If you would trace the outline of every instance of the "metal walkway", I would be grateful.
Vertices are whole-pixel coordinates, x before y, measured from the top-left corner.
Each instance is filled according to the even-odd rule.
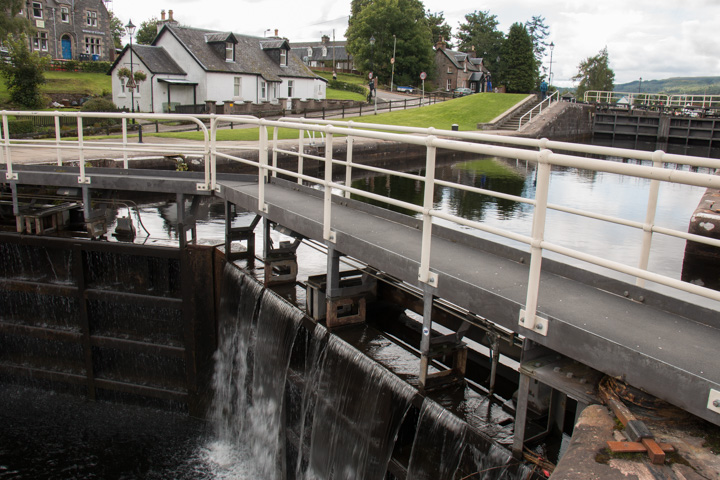
[[[237,117],[213,117],[205,144],[206,174],[86,168],[13,166],[9,161],[12,144],[5,136],[6,177],[14,192],[22,184],[82,187],[86,192],[92,189],[112,189],[172,192],[185,195],[215,195],[310,239],[324,242],[328,247],[424,290],[428,296],[441,298],[550,349],[653,394],[720,426],[720,371],[717,367],[717,347],[720,343],[720,293],[646,271],[653,235],[664,234],[720,246],[718,241],[661,228],[653,223],[658,184],[665,181],[717,188],[719,176],[662,167],[669,162],[713,169],[720,168],[718,160],[523,139],[501,139],[488,135],[382,126],[399,134],[367,130],[375,126],[337,122],[313,123],[291,118],[274,122],[247,118],[239,119],[259,126],[258,161],[229,156],[215,147],[214,134],[219,121],[240,121]],[[652,179],[646,222],[640,223],[549,204],[547,198],[551,165],[590,169]],[[622,265],[546,242],[543,238],[545,213],[549,208],[641,229],[646,233],[638,267]],[[538,178],[535,199],[525,199],[434,179],[436,149],[445,149],[538,162]],[[433,194],[436,184],[531,204],[534,210],[532,237],[505,232],[433,209]],[[352,140],[355,136],[399,142],[427,149],[426,174],[421,177],[352,163]],[[348,180],[356,168],[413,178],[424,185],[424,204],[419,206],[353,189],[350,184],[333,181],[333,167],[344,169]],[[636,286],[542,257],[544,249],[637,277]],[[433,223],[435,218],[528,244],[526,252]],[[250,165],[262,172],[260,177],[216,174],[215,159],[221,157]],[[706,298],[705,307],[696,302],[679,300],[642,288],[647,280]],[[303,152],[303,139],[309,130],[325,136],[325,157],[314,157]],[[348,198],[351,193],[416,211],[420,218],[409,217]],[[277,140],[279,127],[298,130],[297,151],[284,150]],[[651,162],[653,166],[596,160],[583,156],[587,153],[621,156]],[[325,163],[325,178],[312,177],[303,171],[302,160],[308,158]],[[333,159],[334,135],[349,135],[347,159]],[[298,156],[298,171],[281,170],[277,165],[278,155]],[[276,178],[277,174],[298,179],[298,183]],[[268,141],[268,126],[274,129],[275,135]],[[557,155],[551,149],[574,153]],[[301,184],[319,185],[320,190]],[[514,145],[497,146],[500,141]]]

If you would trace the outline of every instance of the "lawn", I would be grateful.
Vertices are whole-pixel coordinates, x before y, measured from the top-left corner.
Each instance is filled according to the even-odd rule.
[[[508,94],[480,93],[447,101],[424,107],[381,114],[374,116],[370,115],[352,118],[355,121],[365,123],[376,123],[390,125],[401,125],[424,128],[433,127],[440,129],[450,130],[453,123],[459,124],[459,130],[470,131],[477,130],[477,123],[487,123],[525,98],[525,94]],[[220,141],[258,141],[258,130],[254,128],[238,129],[230,130],[218,130],[216,138]],[[165,137],[192,140],[199,140],[203,138],[200,132],[179,132],[174,133],[146,134],[150,136],[158,135]],[[298,133],[290,129],[280,129],[278,135],[280,139],[297,139]],[[272,135],[272,129],[269,129],[269,135]]]
[[[44,73],[47,82],[41,86],[41,91],[46,94],[57,93],[75,94],[100,96],[111,92],[111,77],[101,73],[90,73],[82,72],[74,73],[55,71],[49,71]],[[0,79],[0,105],[9,102],[9,95],[4,81]]]

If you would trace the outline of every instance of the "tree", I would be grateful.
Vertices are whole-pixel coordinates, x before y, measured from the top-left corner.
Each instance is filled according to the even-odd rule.
[[[525,22],[526,29],[532,40],[535,59],[536,59],[538,72],[546,70],[542,65],[549,43],[546,40],[549,34],[549,28],[545,23],[545,17],[538,15]]]
[[[442,38],[446,44],[447,48],[454,48],[451,42],[452,36],[452,29],[445,20],[443,12],[432,13],[428,9],[426,16],[432,35],[432,44],[436,45],[438,41]]]
[[[504,84],[508,93],[527,93],[535,89],[538,79],[537,64],[534,56],[532,40],[524,25],[520,23],[514,23],[510,28],[507,39],[503,43],[501,54],[501,60]]]
[[[397,36],[395,74],[396,83],[417,83],[420,72],[424,71],[431,73],[434,69],[434,54],[431,41],[431,31],[426,18],[423,3],[419,0],[354,0],[350,8],[357,9],[357,14],[351,15],[346,33],[348,52],[353,55],[357,66],[361,71],[368,72],[372,70],[382,83],[389,83],[391,72],[391,59],[393,52],[393,35]],[[375,40],[375,45],[369,44],[372,36]]]
[[[17,35],[21,33],[26,32],[29,27],[27,19],[19,15],[20,12],[25,5],[25,0],[0,0],[0,42],[2,42],[11,34]]]
[[[592,90],[605,91],[612,91],[614,88],[614,72],[609,65],[609,56],[606,46],[596,56],[587,58],[580,63],[578,67],[578,73],[573,77],[573,81],[579,81],[576,93],[576,98],[583,98],[586,91]]]
[[[137,45],[138,44],[150,45],[155,38],[157,34],[157,25],[159,21],[157,18],[154,17],[149,20],[142,22],[137,30],[135,37]]]
[[[496,15],[490,15],[488,11],[477,11],[465,15],[466,23],[461,23],[457,36],[459,43],[458,47],[461,51],[469,52],[474,48],[476,55],[483,58],[483,62],[485,66],[491,73],[496,84],[501,80],[501,75],[498,69],[499,58],[504,37],[503,33],[497,30],[498,22]]]
[[[10,60],[9,62],[0,62],[0,74],[4,77],[6,86],[9,92],[11,101],[24,107],[31,109],[41,108],[44,102],[39,86],[45,83],[44,72],[48,59],[41,57],[38,53],[29,51],[27,34],[23,34],[16,40],[13,35],[7,36],[7,44]]]
[[[123,48],[122,39],[126,31],[124,26],[120,20],[115,16],[113,12],[109,12],[110,28],[113,40],[114,46],[117,50]]]

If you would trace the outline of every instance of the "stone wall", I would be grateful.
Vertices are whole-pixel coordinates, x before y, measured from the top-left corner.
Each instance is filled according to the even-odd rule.
[[[555,103],[542,112],[538,117],[519,131],[520,136],[531,138],[547,138],[552,140],[577,142],[592,136],[594,108],[588,105],[560,101]]]

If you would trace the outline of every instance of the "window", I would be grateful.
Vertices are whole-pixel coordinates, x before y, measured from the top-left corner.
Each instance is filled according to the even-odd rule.
[[[288,80],[288,88],[287,97],[289,98],[293,98],[293,91],[294,87],[293,80]]]
[[[261,91],[260,92],[260,98],[261,100],[265,100],[267,95],[267,84],[264,80],[260,82]]]
[[[308,47],[307,50],[307,55],[308,57],[312,57],[313,53],[313,51],[312,47]]]
[[[453,72],[452,68],[450,67],[447,68],[447,73],[450,74],[454,73]]]
[[[85,37],[85,53],[93,55],[100,55],[101,51],[101,39],[98,37]]]
[[[39,31],[33,39],[33,49],[36,51],[48,51],[48,32]]]
[[[288,58],[287,51],[283,49],[281,49],[280,52],[280,65],[283,66],[287,66],[288,64]]]
[[[322,56],[325,57],[326,57],[328,52],[327,51],[327,47],[323,46],[322,49]]]
[[[452,88],[451,79],[447,79],[446,90],[446,91],[450,91]]]
[[[226,62],[233,62],[234,60],[234,43],[230,42],[226,42],[225,48],[226,58]]]
[[[467,62],[463,62],[463,70],[466,74],[467,70]]]
[[[242,92],[242,78],[240,77],[234,77],[234,96],[236,97],[240,97]]]
[[[43,8],[41,3],[37,2],[32,2],[33,16],[37,19],[42,19],[43,17]]]
[[[93,11],[87,11],[86,14],[86,25],[89,26],[93,27],[97,27],[97,12]]]
[[[70,20],[69,9],[68,7],[61,7],[61,21],[65,23],[69,23]]]

